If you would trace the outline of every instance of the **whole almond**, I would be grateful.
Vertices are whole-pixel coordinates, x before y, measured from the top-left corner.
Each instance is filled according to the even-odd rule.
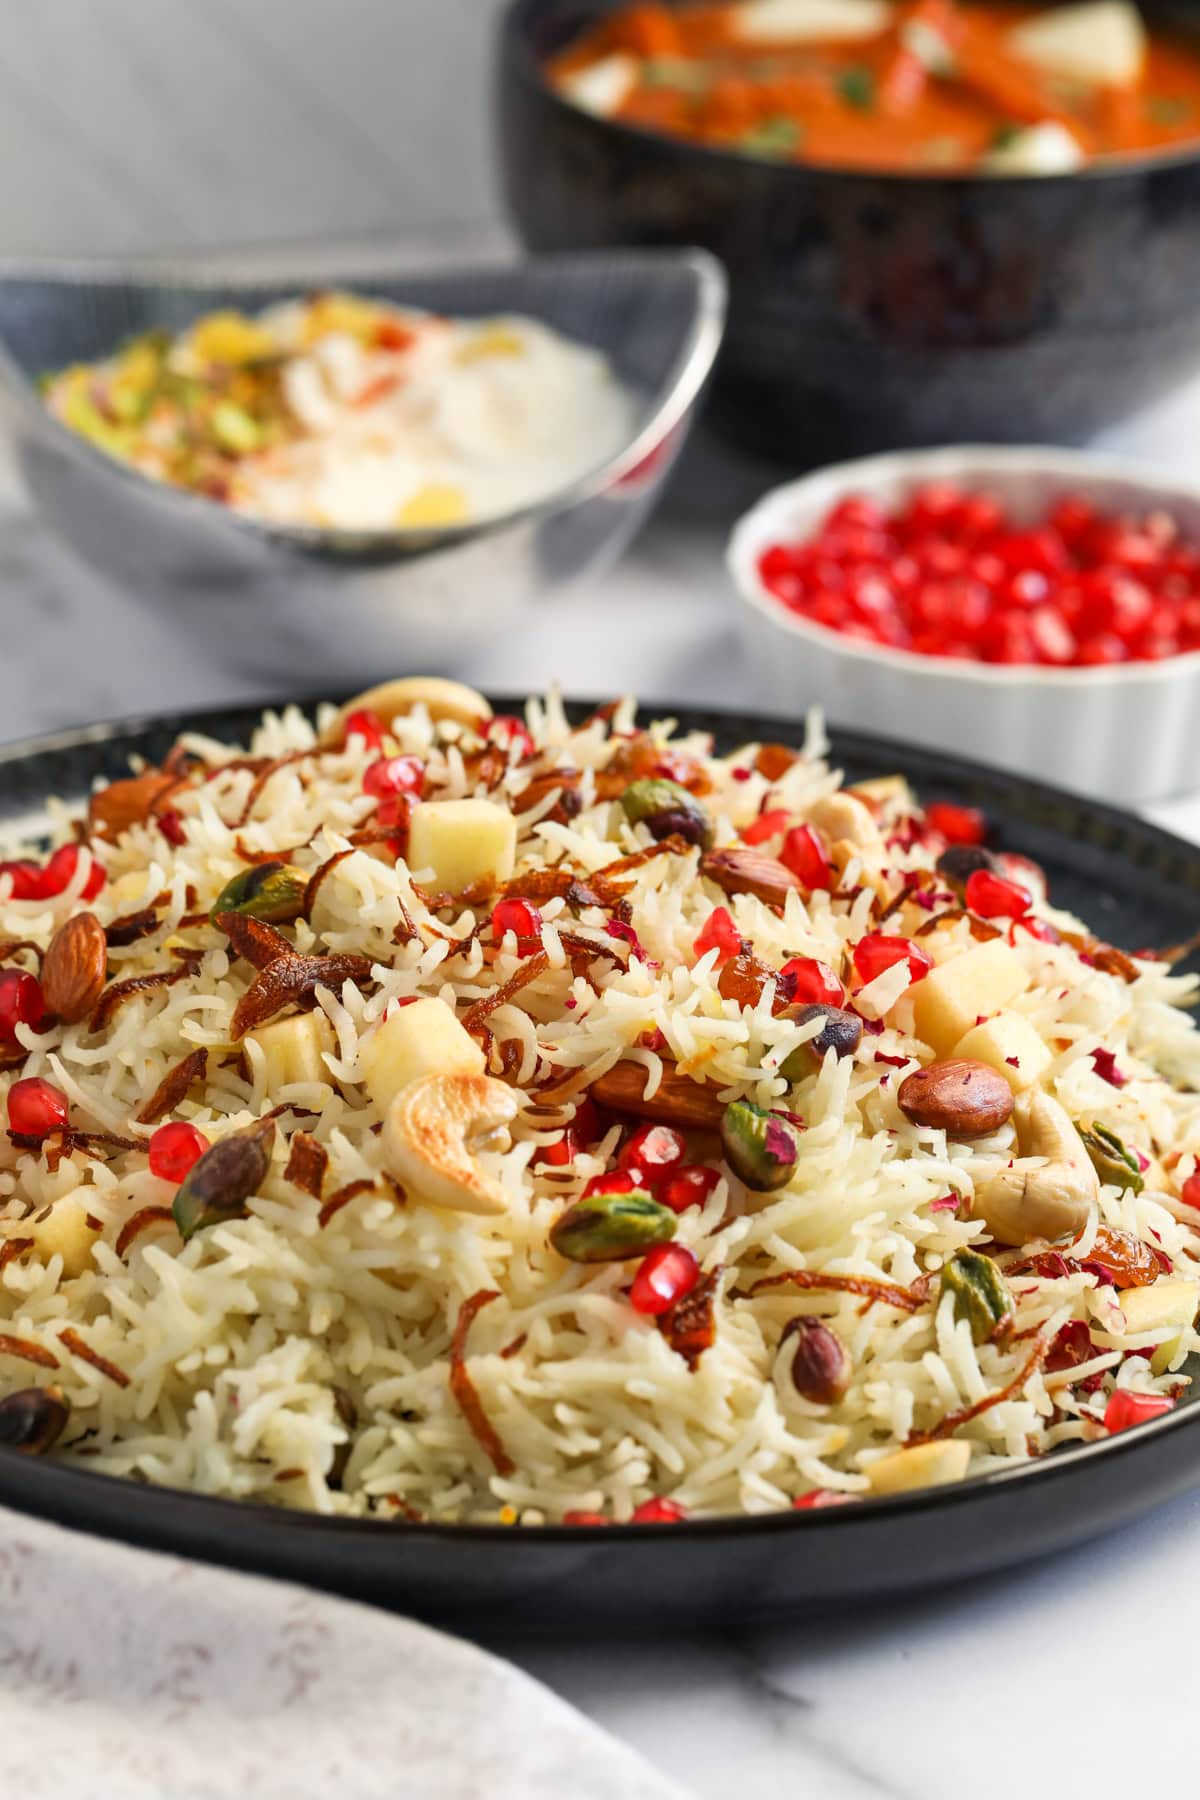
[[[648,1073],[642,1064],[622,1060],[591,1084],[589,1090],[593,1098],[607,1109],[687,1129],[714,1131],[719,1129],[726,1109],[715,1086],[682,1074],[669,1065],[664,1066],[660,1083],[649,1100],[644,1096]]]
[[[970,1059],[950,1059],[933,1063],[907,1076],[896,1093],[899,1107],[912,1122],[944,1130],[951,1137],[967,1139],[989,1135],[1008,1120],[1013,1110],[1013,1092],[1006,1078],[989,1065]]]
[[[706,852],[701,861],[701,872],[730,895],[750,893],[766,903],[783,906],[790,891],[801,891],[802,885],[798,877],[779,860],[748,846],[729,846]]]
[[[114,840],[133,825],[148,819],[157,804],[164,799],[167,793],[180,785],[180,777],[154,767],[135,777],[117,780],[92,794],[88,808],[89,822],[93,830],[103,837]]]
[[[66,1023],[76,1022],[92,1013],[105,984],[107,964],[107,943],[104,930],[93,913],[83,912],[68,919],[54,936],[45,955],[41,979],[47,1011]]]

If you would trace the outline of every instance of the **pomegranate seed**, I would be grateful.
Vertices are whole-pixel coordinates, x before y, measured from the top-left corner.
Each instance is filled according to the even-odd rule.
[[[975,846],[982,845],[986,837],[986,821],[983,812],[976,808],[945,802],[932,802],[925,807],[926,823],[946,840],[947,844]]]
[[[1181,1191],[1181,1200],[1188,1206],[1200,1211],[1200,1169],[1198,1169],[1184,1181]]]
[[[523,721],[514,715],[497,714],[487,723],[486,738],[507,750],[510,760],[520,761],[533,754],[535,746],[532,737]]]
[[[809,891],[831,890],[833,873],[818,835],[810,825],[800,825],[787,832],[780,853],[780,859]]]
[[[11,898],[20,902],[42,898],[42,869],[36,862],[25,860],[0,862],[0,875],[9,877],[11,881]]]
[[[68,1100],[60,1090],[42,1078],[34,1077],[17,1080],[10,1089],[7,1098],[7,1111],[10,1130],[18,1135],[42,1140],[51,1132],[67,1125],[69,1113]]]
[[[368,766],[363,778],[363,792],[369,795],[380,797],[402,794],[420,796],[424,782],[424,765],[418,758],[411,756],[399,756],[379,760]]]
[[[402,850],[409,826],[412,806],[412,797],[405,794],[394,794],[386,796],[379,801],[371,820],[372,826],[384,832],[400,834]]]
[[[346,719],[346,737],[348,742],[355,737],[361,739],[367,750],[375,751],[383,746],[384,736],[383,728],[375,715],[367,710],[355,710]]]
[[[598,1193],[629,1193],[640,1190],[644,1190],[645,1186],[639,1175],[627,1170],[599,1174],[590,1178],[583,1188],[581,1197],[586,1198]]]
[[[65,891],[75,879],[80,858],[80,846],[72,843],[60,847],[51,856],[42,872],[39,897],[53,897]],[[94,857],[80,897],[86,900],[94,899],[106,884],[106,874]]]
[[[686,1142],[681,1132],[665,1125],[648,1124],[635,1128],[617,1156],[618,1167],[631,1170],[639,1170],[648,1176],[656,1176],[681,1164],[686,1153]]]
[[[157,822],[162,835],[175,847],[179,847],[187,842],[187,834],[185,822],[181,814],[175,809],[171,808],[158,815]]]
[[[741,831],[742,841],[748,845],[758,845],[785,830],[791,815],[785,810],[773,810],[761,814]]]
[[[596,1143],[606,1130],[599,1108],[594,1100],[586,1096],[578,1103],[569,1129],[571,1134],[578,1144],[585,1146]]]
[[[1052,944],[1062,943],[1062,936],[1055,927],[1047,921],[1041,920],[1030,914],[1013,920],[1009,928],[1009,941],[1015,945],[1017,931],[1025,932],[1033,939]]]
[[[1136,1393],[1126,1390],[1116,1390],[1109,1399],[1104,1413],[1104,1425],[1111,1434],[1145,1422],[1172,1410],[1175,1402],[1167,1396]]]
[[[1095,666],[1168,657],[1200,646],[1200,550],[1183,540],[1177,522],[1163,510],[1139,518],[1099,515],[1081,496],[1064,495],[1032,526],[1010,520],[996,496],[932,482],[912,494],[907,504],[890,515],[880,504],[837,503],[808,541],[769,545],[758,558],[762,579],[783,604],[816,624],[856,640],[899,646],[923,655],[987,661],[1004,665]]]
[[[526,900],[518,898],[507,898],[499,901],[493,909],[492,920],[493,936],[498,940],[510,931],[517,937],[519,946],[524,940],[529,948],[534,948],[533,940],[539,940],[543,922],[541,911]]]
[[[576,1151],[576,1147],[570,1128],[551,1144],[540,1147],[536,1152],[533,1160],[536,1165],[557,1167],[567,1165],[573,1162]]]
[[[883,528],[886,518],[883,508],[870,496],[863,494],[849,494],[840,499],[831,510],[826,521],[826,527],[856,527],[879,532]]]
[[[652,1248],[639,1265],[630,1289],[630,1300],[635,1310],[649,1316],[656,1316],[666,1312],[694,1288],[699,1278],[699,1265],[693,1253],[684,1246],[669,1242]]]
[[[31,973],[15,968],[0,969],[0,1041],[10,1045],[18,1044],[17,1025],[24,1024],[36,1031],[40,1029],[45,1017],[45,1003],[40,983]]]
[[[853,960],[856,971],[865,983],[869,983],[881,974],[902,961],[907,963],[911,981],[915,983],[925,977],[933,966],[932,960],[918,944],[905,938],[874,932],[863,938],[854,946]]]
[[[603,1526],[610,1523],[604,1514],[591,1511],[574,1509],[563,1513],[562,1524],[570,1526]]]
[[[159,1127],[150,1138],[148,1148],[150,1172],[158,1178],[177,1184],[181,1182],[198,1159],[210,1147],[208,1138],[195,1126],[185,1121],[171,1121]]]
[[[854,1495],[833,1490],[817,1488],[793,1501],[793,1510],[802,1510],[817,1509],[849,1503],[855,1499]]]
[[[845,987],[830,967],[818,959],[806,957],[794,957],[784,964],[777,978],[777,990],[787,1003],[804,1004],[818,1002],[841,1006],[846,997]]]
[[[697,1165],[673,1169],[658,1183],[654,1198],[678,1214],[694,1206],[702,1206],[721,1180],[719,1170]]]
[[[984,918],[1004,917],[1021,918],[1030,911],[1034,898],[1028,889],[988,870],[976,870],[969,875],[965,887],[966,904],[969,910]]]
[[[717,965],[721,966],[740,952],[742,939],[728,910],[723,907],[716,907],[694,941],[693,950],[698,960],[714,948],[717,952]]]
[[[639,1523],[671,1524],[685,1521],[688,1516],[686,1509],[678,1503],[665,1498],[656,1497],[642,1503],[635,1508],[632,1514],[632,1521]]]

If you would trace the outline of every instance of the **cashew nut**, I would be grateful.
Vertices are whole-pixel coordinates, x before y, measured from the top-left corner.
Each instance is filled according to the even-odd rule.
[[[976,1188],[970,1211],[983,1219],[996,1241],[1018,1246],[1036,1238],[1051,1240],[1079,1235],[1100,1195],[1098,1178],[1072,1120],[1058,1101],[1036,1089],[1018,1096],[1012,1109],[1021,1157],[1045,1156],[1048,1162],[1034,1169],[1006,1166]]]
[[[408,677],[390,680],[365,691],[345,704],[320,737],[322,748],[336,748],[344,742],[347,718],[355,711],[365,711],[373,715],[386,731],[397,716],[406,714],[423,704],[434,722],[447,720],[472,728],[492,717],[492,708],[483,696],[461,683],[438,677]]]
[[[401,1090],[387,1110],[382,1137],[386,1167],[414,1198],[452,1210],[494,1216],[508,1211],[508,1198],[504,1187],[474,1161],[471,1145],[512,1122],[521,1107],[520,1097],[508,1085],[482,1074],[432,1075],[419,1078]]]
[[[878,846],[882,841],[880,830],[868,806],[848,792],[841,791],[825,796],[815,802],[809,809],[809,821],[832,840],[846,840],[860,850]]]

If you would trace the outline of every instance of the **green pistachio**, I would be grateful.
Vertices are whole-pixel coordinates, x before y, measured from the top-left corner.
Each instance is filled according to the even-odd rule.
[[[770,1192],[785,1186],[790,1179],[798,1156],[799,1130],[786,1116],[768,1111],[747,1100],[734,1101],[726,1107],[721,1126],[721,1135],[726,1161],[746,1187],[757,1192]]]
[[[1094,1124],[1089,1128],[1080,1128],[1079,1133],[1100,1181],[1138,1194],[1143,1190],[1144,1182],[1137,1159],[1118,1135],[1103,1125]]]
[[[689,843],[706,849],[711,846],[713,835],[711,822],[705,809],[686,788],[669,779],[654,777],[637,780],[625,790],[621,803],[627,819],[632,823],[643,823],[652,836],[659,841],[673,835],[681,836]]]
[[[235,913],[277,924],[294,920],[302,914],[307,888],[307,879],[303,872],[281,861],[270,861],[253,865],[232,878],[219,893],[210,910],[209,919],[215,923],[222,914]]]
[[[214,408],[211,419],[212,436],[223,450],[235,455],[250,455],[261,446],[262,434],[257,421],[241,407],[230,401],[222,401]]]
[[[30,1388],[11,1393],[0,1400],[0,1444],[30,1455],[40,1455],[50,1450],[61,1434],[69,1417],[69,1403],[59,1387],[52,1385],[45,1388]]]
[[[242,1131],[219,1140],[195,1162],[177,1191],[172,1208],[175,1222],[186,1243],[197,1231],[228,1220],[247,1216],[246,1202],[258,1191],[268,1171],[275,1130],[274,1119],[265,1119]]]
[[[831,1048],[839,1059],[853,1055],[862,1041],[862,1020],[855,1014],[827,1003],[815,1002],[804,1005],[795,1015],[795,1023],[803,1024],[821,1016],[825,1021],[820,1031],[790,1053],[781,1066],[780,1073],[791,1083],[801,1080],[819,1066]]]
[[[560,1255],[569,1260],[586,1263],[624,1260],[639,1256],[650,1247],[671,1241],[678,1225],[675,1213],[640,1189],[629,1192],[597,1193],[580,1198],[561,1215],[550,1230],[550,1242]]]
[[[1006,1334],[1010,1330],[1014,1313],[1014,1303],[1006,1281],[991,1257],[970,1249],[961,1249],[948,1260],[941,1270],[941,1292],[953,1292],[955,1317],[968,1322],[974,1343],[981,1344]]]

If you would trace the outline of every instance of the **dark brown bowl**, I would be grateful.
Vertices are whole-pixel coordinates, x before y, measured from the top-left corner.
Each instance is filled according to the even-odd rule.
[[[605,245],[704,245],[724,260],[732,282],[729,324],[711,404],[715,422],[748,446],[796,464],[875,449],[951,441],[1076,442],[1157,398],[1200,369],[1200,148],[1114,162],[1058,178],[866,173],[755,160],[597,118],[559,99],[541,76],[545,59],[612,6],[614,0],[513,0],[499,28],[497,110],[504,189],[511,215],[526,244],[539,250]]]
[[[470,1631],[504,1637],[529,1628],[576,1634],[610,1626],[639,1629],[806,1618],[950,1583],[968,1591],[978,1575],[1063,1550],[1129,1521],[1200,1482],[1200,1393],[1196,1387],[1173,1411],[1125,1432],[949,1486],[866,1499],[845,1507],[699,1519],[680,1525],[627,1524],[593,1527],[395,1522],[332,1517],[139,1483],[0,1446],[0,1505],[102,1536],[320,1587]],[[835,729],[832,754],[850,782],[901,771],[921,795],[985,809],[994,847],[1029,854],[1045,868],[1056,903],[1081,915],[1104,939],[1128,947],[1179,942],[1192,934],[1200,907],[1200,850],[1127,813],[939,753]],[[159,762],[183,729],[243,742],[260,718],[261,706],[95,726],[0,748],[0,821],[25,834],[34,829],[48,793],[78,804],[100,777],[125,775],[133,756]],[[720,752],[762,737],[798,744],[805,728],[797,716],[774,720],[671,706],[682,730],[711,731]],[[520,710],[520,700],[492,695],[497,707]],[[593,701],[570,707],[577,719],[594,709]],[[1200,964],[1194,953],[1178,969],[1190,973]]]

